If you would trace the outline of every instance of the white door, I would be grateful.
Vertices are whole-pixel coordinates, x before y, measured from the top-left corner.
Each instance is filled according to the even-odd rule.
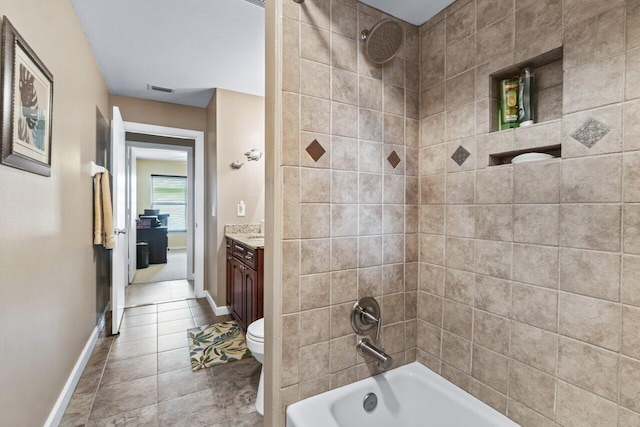
[[[112,315],[112,334],[118,334],[125,306],[125,288],[127,281],[127,258],[128,254],[126,214],[126,163],[125,134],[124,123],[118,107],[113,107],[113,117],[111,125],[112,158],[113,192],[113,216],[115,239],[115,245],[112,252],[112,293],[111,297]]]

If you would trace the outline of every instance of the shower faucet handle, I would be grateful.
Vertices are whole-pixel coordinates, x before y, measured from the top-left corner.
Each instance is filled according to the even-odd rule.
[[[351,315],[351,324],[353,329],[356,333],[361,335],[366,334],[376,326],[376,341],[379,341],[382,323],[382,321],[379,304],[373,297],[364,297],[355,303]]]

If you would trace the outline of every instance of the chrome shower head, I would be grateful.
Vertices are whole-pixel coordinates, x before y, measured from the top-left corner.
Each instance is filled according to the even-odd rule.
[[[377,64],[383,64],[394,58],[402,45],[404,33],[401,24],[392,19],[386,19],[379,22],[369,30],[362,30],[361,37],[365,44],[365,52],[372,61]]]

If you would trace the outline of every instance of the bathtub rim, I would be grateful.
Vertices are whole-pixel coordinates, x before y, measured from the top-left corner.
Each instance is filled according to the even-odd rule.
[[[471,394],[446,379],[419,362],[415,361],[376,375],[359,380],[350,384],[309,397],[290,405],[286,409],[285,418],[287,427],[297,427],[309,425],[307,420],[316,418],[313,414],[323,416],[321,425],[327,427],[340,427],[331,414],[331,408],[333,404],[343,397],[363,387],[374,385],[382,379],[390,381],[394,378],[402,375],[419,376],[436,384],[437,388],[442,389],[446,393],[464,399],[475,406],[481,407],[483,412],[491,418],[499,422],[498,427],[520,427],[517,423]],[[326,413],[322,410],[323,406]]]

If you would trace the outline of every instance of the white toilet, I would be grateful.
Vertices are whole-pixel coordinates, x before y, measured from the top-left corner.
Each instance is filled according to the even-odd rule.
[[[264,415],[264,318],[261,318],[250,324],[247,329],[246,340],[247,347],[251,352],[255,359],[263,365],[261,372],[258,391],[255,406],[257,411],[260,415]]]

